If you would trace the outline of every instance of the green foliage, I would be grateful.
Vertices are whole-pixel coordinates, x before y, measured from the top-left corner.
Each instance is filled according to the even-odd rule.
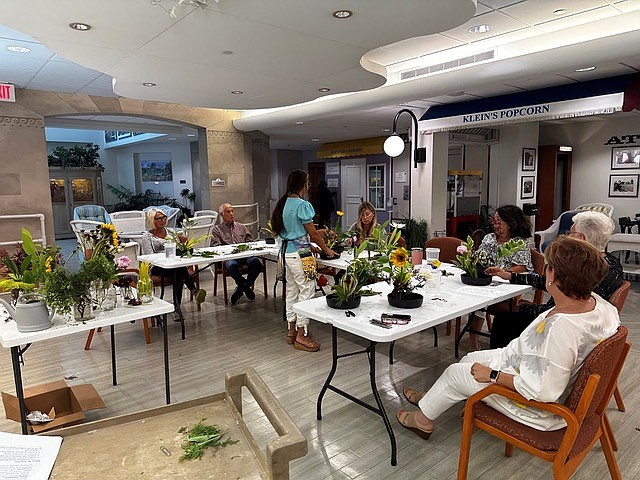
[[[180,461],[187,460],[201,459],[205,451],[209,447],[223,447],[237,443],[239,440],[227,439],[223,441],[222,438],[226,432],[221,432],[219,428],[215,425],[207,425],[203,422],[207,419],[202,418],[195,426],[188,430],[186,427],[180,427],[179,432],[187,435],[187,439],[181,446],[185,453],[180,457]]]
[[[407,248],[423,248],[428,236],[428,224],[426,220],[422,219],[417,220],[412,218],[405,219],[405,227]]]
[[[273,231],[272,226],[271,220],[268,220],[265,227],[260,227],[260,232],[261,232],[267,235],[271,238],[275,238],[277,236],[275,232]]]
[[[478,276],[478,272],[483,272],[487,266],[487,258],[484,252],[474,249],[474,243],[472,238],[468,235],[467,241],[462,243],[457,249],[458,254],[452,263],[467,273],[470,277],[477,278]]]
[[[100,157],[99,153],[100,147],[94,143],[89,143],[84,146],[77,145],[70,147],[59,146],[55,147],[52,153],[47,158],[49,167],[59,167],[68,168],[79,167],[83,168],[92,167],[98,168],[104,171],[104,167],[98,161]]]
[[[119,185],[115,186],[108,184],[106,186],[116,197],[120,202],[129,202],[134,195],[134,192],[130,189],[128,187]]]
[[[19,255],[13,259],[8,256],[4,257],[3,262],[9,271],[8,278],[0,280],[0,291],[9,291],[13,290],[32,291],[45,280],[47,271],[52,269],[58,259],[60,248],[51,246],[43,247],[42,245],[34,243],[30,232],[27,228],[22,228],[21,233],[22,250],[25,255]]]

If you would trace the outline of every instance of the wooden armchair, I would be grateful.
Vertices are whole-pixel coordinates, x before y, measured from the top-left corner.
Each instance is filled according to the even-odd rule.
[[[613,480],[622,479],[614,454],[615,439],[606,415],[606,409],[630,346],[626,341],[627,329],[621,325],[615,334],[595,347],[585,360],[572,387],[571,393],[564,404],[529,401],[511,389],[498,385],[491,385],[467,399],[465,407],[457,479],[467,480],[471,441],[474,429],[479,428],[506,441],[505,456],[512,456],[514,446],[552,463],[554,479],[568,479],[599,439]],[[481,400],[490,395],[501,395],[521,404],[529,405],[561,416],[568,423],[565,428],[553,431],[542,431],[529,427],[510,418],[487,405]]]
[[[619,288],[612,294],[608,301],[617,308],[619,315],[621,312],[623,307],[631,286],[630,281],[623,281]],[[620,392],[617,383],[613,394],[619,411],[625,412],[625,406]]]

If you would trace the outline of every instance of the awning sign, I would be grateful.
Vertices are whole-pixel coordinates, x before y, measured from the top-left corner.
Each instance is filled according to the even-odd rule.
[[[6,84],[0,83],[0,101],[9,102],[15,102],[15,86],[11,84]]]

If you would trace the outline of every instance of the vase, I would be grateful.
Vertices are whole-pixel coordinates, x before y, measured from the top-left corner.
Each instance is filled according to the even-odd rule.
[[[74,320],[78,322],[83,322],[90,319],[94,318],[92,304],[90,297],[74,305],[73,312],[74,316]]]
[[[490,285],[493,277],[479,273],[478,277],[473,277],[465,273],[461,275],[461,279],[462,283],[469,285],[478,286],[485,286]]]
[[[332,293],[325,297],[327,305],[331,308],[338,309],[347,310],[354,309],[359,307],[361,302],[361,296],[358,295],[351,299],[347,300],[340,304],[336,295],[337,294]]]
[[[153,298],[153,283],[151,278],[139,279],[137,286],[138,292],[138,297],[144,304],[152,302]]]
[[[397,295],[392,292],[387,295],[389,305],[398,308],[410,309],[413,308],[418,308],[422,305],[423,301],[423,295],[413,292],[406,294],[399,298]]]

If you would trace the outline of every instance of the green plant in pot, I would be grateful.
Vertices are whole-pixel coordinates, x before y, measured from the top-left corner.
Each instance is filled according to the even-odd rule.
[[[424,278],[419,275],[417,270],[413,266],[410,259],[409,253],[404,247],[398,247],[389,256],[388,280],[393,286],[392,292],[388,294],[389,305],[400,308],[416,308],[422,305],[423,300],[423,296],[412,291],[424,285]]]
[[[328,306],[332,308],[343,309],[351,309],[356,308],[360,305],[361,299],[360,291],[362,287],[359,283],[357,279],[352,273],[346,272],[332,288],[333,292],[325,297]]]
[[[462,242],[457,248],[457,254],[456,258],[452,263],[461,269],[465,272],[461,277],[461,282],[472,285],[490,285],[492,277],[483,272],[489,265],[489,260],[484,251],[479,249],[475,246],[472,238],[469,235],[466,242]],[[498,247],[497,256],[497,260],[510,256],[519,251],[527,247],[526,241],[519,239],[510,239]]]

